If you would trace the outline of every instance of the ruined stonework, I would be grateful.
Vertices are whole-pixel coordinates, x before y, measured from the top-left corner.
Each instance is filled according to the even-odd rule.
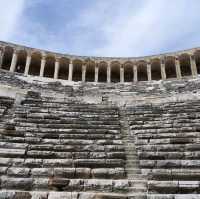
[[[123,199],[195,199],[200,198],[200,123],[200,95],[199,60],[198,49],[172,54],[141,58],[90,58],[55,54],[56,56],[55,63],[49,60],[49,51],[42,61],[38,62],[39,50],[22,47],[2,42],[2,53],[0,77],[0,199]],[[125,76],[127,59],[133,66],[131,76]],[[99,72],[102,63],[107,64],[105,74]],[[39,63],[41,74],[37,75],[33,65],[37,67]],[[20,50],[26,50],[29,56],[23,58]],[[117,72],[116,60],[120,63],[120,73]],[[150,64],[140,66],[142,60]],[[177,57],[174,61],[169,63],[169,56],[173,61],[173,56]],[[11,48],[17,49],[16,53],[11,53]],[[162,77],[153,81],[154,75]],[[148,81],[143,81],[146,73]],[[134,73],[141,69],[143,73]],[[155,59],[161,64],[154,64]],[[65,62],[64,57],[71,60]],[[77,64],[77,59],[83,60]],[[172,72],[167,73],[168,67]],[[96,71],[92,76],[91,70]],[[116,67],[112,70],[112,63]],[[69,70],[66,74],[64,68]],[[67,62],[69,67],[64,67]],[[63,78],[68,74],[67,79]]]

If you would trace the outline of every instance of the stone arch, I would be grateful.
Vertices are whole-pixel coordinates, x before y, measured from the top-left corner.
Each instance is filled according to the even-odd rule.
[[[161,75],[161,63],[160,59],[156,58],[152,60],[151,61],[151,72],[152,80],[160,80],[162,78]]]
[[[31,56],[31,61],[29,69],[29,74],[32,75],[39,76],[40,73],[41,61],[42,56],[41,53],[36,51],[37,52],[33,52]]]
[[[77,59],[73,61],[73,75],[72,80],[75,81],[82,81],[82,67],[83,63],[82,60]]]
[[[130,62],[125,62],[124,65],[124,82],[133,82],[134,73],[133,70],[133,63],[129,61]]]
[[[4,52],[2,64],[2,69],[9,70],[11,65],[13,55],[14,51],[15,50],[11,47],[10,46],[6,46],[4,50]]]
[[[68,58],[62,57],[61,57],[59,61],[60,65],[58,76],[58,79],[68,80],[69,70],[69,66],[70,60]]]
[[[27,52],[25,50],[22,50],[18,51],[18,57],[16,67],[15,71],[16,69],[16,72],[20,73],[24,73],[26,64]]]
[[[197,69],[197,73],[200,74],[200,50],[198,50],[194,53],[194,57]]]
[[[44,71],[44,77],[52,78],[54,77],[55,63],[55,56],[51,55],[47,55],[46,57],[46,61]]]
[[[111,62],[111,82],[115,82],[114,83],[120,82],[120,68],[121,64],[117,61],[113,61],[115,62]]]
[[[166,76],[167,80],[169,78],[176,78],[176,70],[175,61],[175,57],[169,56],[165,58],[165,64]]]
[[[138,81],[147,81],[148,80],[147,69],[147,62],[143,60],[141,62],[140,60],[137,64],[138,79]]]
[[[191,76],[192,74],[190,62],[190,56],[187,54],[185,53],[179,56],[180,66],[182,76]]]
[[[108,64],[106,62],[102,61],[98,64],[98,82],[107,82],[107,70]]]
[[[85,78],[86,82],[94,82],[95,78],[95,62],[90,60],[90,61],[87,62],[86,67],[86,77]]]

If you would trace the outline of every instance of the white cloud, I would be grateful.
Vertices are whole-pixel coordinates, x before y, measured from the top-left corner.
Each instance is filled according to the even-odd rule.
[[[41,0],[31,0],[27,2],[24,0],[0,0],[0,6],[3,7],[0,19],[0,40],[5,40],[12,41],[37,48],[41,48],[60,52],[64,52],[83,55],[110,56],[139,56],[162,53],[160,52],[172,51],[200,46],[200,39],[199,35],[200,29],[200,16],[199,12],[200,2],[197,0],[191,1],[189,4],[187,0],[142,0],[138,1],[128,0],[105,0],[85,1],[90,3],[86,3],[83,10],[79,4],[74,10],[68,11],[76,14],[71,17],[66,14],[66,19],[57,19],[62,21],[62,26],[56,28],[56,31],[49,30],[43,23],[48,21],[48,19],[42,20],[36,15],[33,20],[29,15],[27,18],[23,12],[26,3],[26,8],[32,9],[36,3],[42,7]],[[44,15],[44,17],[49,17],[50,20],[52,16]],[[61,9],[60,12],[67,12]]]
[[[95,37],[103,37],[105,42],[99,47],[86,51],[87,54],[103,55],[108,56],[134,56],[145,55],[163,52],[163,51],[176,50],[186,48],[195,47],[200,44],[200,37],[198,36],[200,29],[197,24],[199,24],[200,15],[198,9],[200,6],[200,2],[196,1],[191,1],[189,5],[187,0],[178,0],[174,1],[164,0],[148,0],[144,1],[139,5],[133,1],[127,0],[125,1],[111,0],[109,1],[101,1],[98,3],[94,4],[87,10],[80,14],[80,18],[75,22],[83,25],[81,26],[88,26],[98,29],[100,34]],[[83,37],[80,36],[76,43],[82,46],[88,45],[84,41]],[[88,43],[89,38],[84,40]],[[87,37],[92,37],[89,33]]]
[[[0,0],[1,13],[0,20],[0,40],[9,40],[15,30],[15,29],[23,11],[24,7],[25,0]]]

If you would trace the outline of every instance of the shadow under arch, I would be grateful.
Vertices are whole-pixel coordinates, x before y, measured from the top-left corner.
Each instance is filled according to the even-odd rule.
[[[89,61],[85,61],[87,62],[86,69],[86,77],[85,78],[86,82],[94,82],[95,78],[95,62],[90,60],[87,60]]]
[[[3,58],[2,65],[2,69],[8,70],[9,72],[11,64],[14,51],[14,48],[10,47],[11,46],[6,46],[4,50]]]
[[[176,70],[175,61],[175,57],[169,56],[167,57],[165,57],[165,65],[166,77],[167,79],[172,78],[176,78]]]
[[[161,74],[161,60],[157,58],[153,59],[151,61],[151,74],[152,80],[158,80],[162,79]]]
[[[44,71],[44,77],[52,78],[54,77],[55,63],[55,56],[51,55],[47,55],[46,57],[46,61]]]
[[[68,58],[62,57],[61,57],[59,61],[60,65],[58,76],[58,79],[68,80],[69,70],[69,66],[70,60]]]
[[[118,61],[115,61],[111,62],[111,82],[116,83],[120,82],[120,65],[121,65]]]
[[[200,50],[196,50],[198,51],[195,51],[194,55],[194,59],[196,64],[197,69],[197,73],[200,74]]]
[[[82,81],[82,69],[83,61],[78,59],[74,59],[76,60],[73,60],[73,75],[72,80],[75,81]]]
[[[124,82],[133,82],[134,74],[133,63],[129,61],[130,62],[125,62],[124,65]]]
[[[147,81],[148,80],[147,71],[147,62],[143,60],[142,61],[138,61],[137,64],[138,79],[138,81]]]
[[[29,69],[29,73],[30,75],[39,76],[40,74],[41,60],[42,56],[40,52],[36,51],[37,52],[33,52],[31,56],[31,61]]]
[[[98,82],[107,82],[107,72],[108,64],[106,62],[102,61],[98,64]]]
[[[18,57],[15,71],[19,73],[24,73],[26,64],[27,52],[24,50],[20,50],[18,53]]]
[[[182,76],[191,76],[192,74],[190,62],[190,57],[187,53],[183,53],[185,54],[182,54],[179,56],[180,66]]]

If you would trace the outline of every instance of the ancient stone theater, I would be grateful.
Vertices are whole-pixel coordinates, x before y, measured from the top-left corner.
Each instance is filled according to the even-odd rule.
[[[0,42],[0,193],[0,199],[196,199],[200,198],[200,76],[200,48],[196,48],[179,52],[143,57],[116,58],[110,57],[87,57],[55,53],[3,42]]]

